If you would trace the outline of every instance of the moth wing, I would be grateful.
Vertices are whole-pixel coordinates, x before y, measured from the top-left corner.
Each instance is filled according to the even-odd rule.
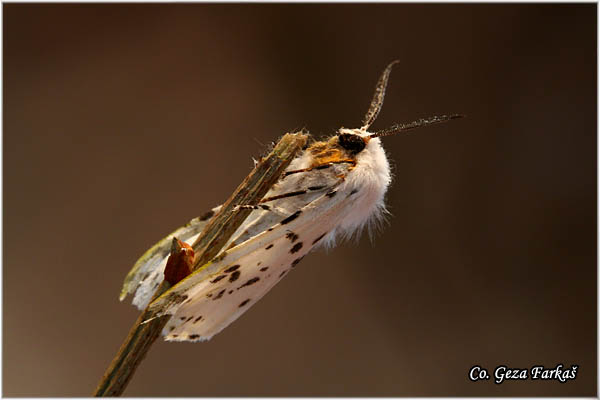
[[[341,221],[351,202],[346,196],[333,196],[324,194],[276,225],[224,253],[180,282],[149,305],[151,310],[160,315],[169,314],[173,315],[163,332],[167,340],[190,341],[208,340],[238,318],[265,294],[316,245],[326,236],[335,234],[335,229]],[[319,218],[319,224],[315,223],[315,218]]]
[[[221,206],[214,208],[203,216],[192,219],[189,223],[177,229],[158,242],[143,254],[136,262],[126,277],[119,297],[121,301],[129,294],[135,292],[133,302],[138,308],[143,309],[147,306],[153,293],[163,279],[164,270],[171,247],[172,238],[175,237],[189,244],[193,243],[209,221],[211,216],[218,212]]]

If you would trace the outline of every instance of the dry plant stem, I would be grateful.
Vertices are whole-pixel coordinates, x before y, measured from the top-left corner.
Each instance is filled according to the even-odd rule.
[[[97,397],[104,396],[120,396],[128,383],[137,367],[170,318],[168,315],[154,319],[148,323],[142,324],[145,320],[153,316],[146,308],[139,316],[117,354],[107,369],[93,395]],[[163,281],[156,291],[153,298],[155,298],[169,289],[171,285],[167,282]]]
[[[213,217],[192,247],[196,254],[195,271],[218,254],[226,243],[252,210],[236,210],[236,205],[255,205],[265,196],[268,191],[276,182],[300,149],[304,146],[307,140],[306,134],[285,134],[267,157],[260,161],[254,169],[225,203],[219,212]],[[95,391],[93,396],[118,396],[122,394],[136,369],[170,318],[169,314],[156,318],[146,323],[141,323],[154,317],[148,308],[141,313],[115,357],[109,366]],[[171,288],[170,284],[164,280],[153,296],[153,300]]]

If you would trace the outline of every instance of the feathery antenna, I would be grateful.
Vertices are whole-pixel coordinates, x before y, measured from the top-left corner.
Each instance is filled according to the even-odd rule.
[[[392,68],[395,64],[399,63],[399,60],[395,60],[389,63],[381,75],[376,86],[374,95],[372,100],[368,111],[363,119],[363,125],[361,129],[364,130],[368,129],[376,119],[380,111],[383,104],[385,93],[386,88],[388,83],[389,76],[391,72]]]
[[[395,124],[390,127],[377,132],[370,135],[369,138],[373,138],[387,136],[410,130],[426,126],[450,121],[450,120],[462,118],[464,117],[464,115],[458,114],[453,114],[451,115],[447,115],[435,116],[423,119],[421,119],[405,124]]]

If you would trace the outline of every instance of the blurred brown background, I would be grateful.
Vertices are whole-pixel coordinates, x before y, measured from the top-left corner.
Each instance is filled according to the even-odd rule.
[[[166,233],[227,198],[269,143],[285,132],[305,127],[316,135],[332,134],[339,126],[359,127],[381,70],[394,58],[402,61],[393,71],[386,102],[374,129],[435,114],[457,111],[469,118],[383,140],[394,166],[395,180],[386,202],[394,215],[372,244],[367,238],[313,254],[247,314],[207,344],[156,343],[124,394],[131,396],[285,396],[596,395],[596,5],[436,5],[432,4],[348,5],[227,5],[211,4],[97,5],[4,4],[4,155],[3,386],[5,396],[89,396],[137,316],[137,310],[116,300],[122,280],[138,255]],[[551,367],[579,364],[577,380],[566,383],[537,381],[471,382],[466,377],[471,366]]]

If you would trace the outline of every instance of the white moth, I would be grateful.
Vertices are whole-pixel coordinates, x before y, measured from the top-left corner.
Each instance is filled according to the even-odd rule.
[[[446,121],[458,117],[454,115],[422,119],[409,124],[396,125],[375,133],[367,132],[381,109],[388,78],[395,61],[388,65],[379,79],[371,105],[363,121],[363,126],[357,129],[342,129],[327,141],[314,141],[294,159],[279,180],[257,206],[240,206],[254,209],[249,217],[234,234],[221,253],[209,263],[174,286],[150,305],[150,310],[160,315],[173,315],[162,332],[166,340],[185,341],[200,341],[209,339],[233,322],[253,305],[296,266],[307,253],[320,246],[333,246],[337,239],[360,233],[363,228],[379,221],[385,213],[384,196],[391,181],[390,167],[379,138],[417,127]],[[136,292],[132,303],[142,310],[148,305],[154,292],[162,280],[173,236],[189,244],[194,242],[212,215],[218,211],[218,207],[201,217],[195,218],[187,225],[175,231],[146,252],[138,261],[126,279],[121,296],[121,301],[127,294]]]

